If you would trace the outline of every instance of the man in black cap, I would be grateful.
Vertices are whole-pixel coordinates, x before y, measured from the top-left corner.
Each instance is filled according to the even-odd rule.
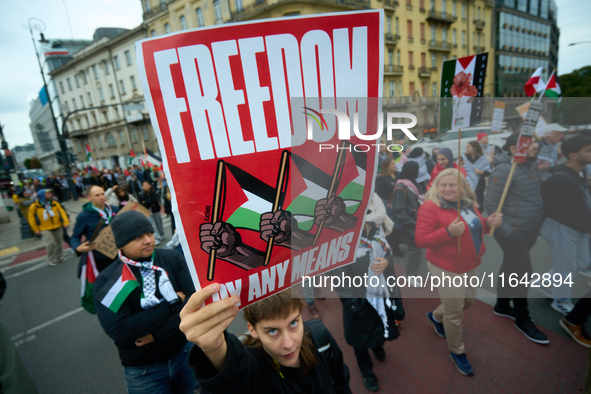
[[[530,257],[530,252],[537,240],[538,233],[542,223],[543,213],[543,204],[541,192],[542,179],[537,164],[538,144],[533,139],[528,149],[526,162],[517,166],[502,209],[503,217],[503,224],[495,230],[494,236],[503,252],[503,260],[497,283],[497,300],[494,310],[494,314],[515,320],[515,327],[533,342],[541,344],[548,344],[549,340],[533,323],[529,315],[527,296],[528,288],[520,282],[516,288],[508,285],[510,275],[516,276],[520,279],[524,277],[531,278],[532,268]],[[490,176],[488,187],[484,202],[484,207],[489,214],[496,212],[499,203],[512,166],[512,159],[516,152],[516,147],[519,135],[515,133],[508,138],[503,148],[508,154],[495,155],[494,168]],[[500,277],[505,277],[504,283]],[[509,304],[513,300],[513,307]]]
[[[100,273],[94,284],[94,301],[97,315],[105,332],[115,341],[124,370],[128,393],[153,393],[168,392],[192,394],[197,386],[194,376],[187,363],[188,353],[192,345],[179,329],[180,320],[179,313],[184,303],[195,291],[183,255],[173,250],[156,249],[152,225],[145,216],[135,211],[128,211],[115,216],[111,225],[118,251],[118,258]]]

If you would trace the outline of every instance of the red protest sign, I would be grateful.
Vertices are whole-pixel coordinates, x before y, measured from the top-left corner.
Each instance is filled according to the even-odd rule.
[[[374,179],[377,148],[353,133],[338,133],[343,127],[335,115],[323,111],[338,110],[350,117],[350,126],[368,132],[376,127],[380,109],[379,101],[361,99],[381,97],[383,69],[383,14],[380,10],[250,22],[198,29],[137,42],[138,64],[151,119],[158,138],[173,199],[173,211],[191,274],[197,288],[212,282],[223,284],[217,298],[240,293],[243,307],[300,282],[302,276],[318,274],[352,262]],[[354,118],[355,111],[363,114]]]
[[[514,163],[525,163],[528,151],[540,114],[543,109],[543,105],[541,102],[532,100],[525,117],[524,121],[516,147],[516,151],[512,161]]]

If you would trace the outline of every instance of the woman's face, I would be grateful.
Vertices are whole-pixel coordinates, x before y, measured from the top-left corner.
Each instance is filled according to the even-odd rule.
[[[466,147],[466,154],[471,155],[474,151],[474,147],[473,149],[472,145],[468,144]]]
[[[392,161],[391,161],[389,165],[389,166],[388,170],[390,174],[394,174],[395,173],[397,169],[396,162]]]
[[[438,185],[438,192],[440,196],[444,199],[448,201],[457,201],[458,197],[458,180],[456,176],[450,175],[446,175],[441,178]]]
[[[142,186],[143,191],[148,192],[151,190],[151,186],[148,182],[144,182],[143,181]]]
[[[301,364],[300,353],[304,332],[304,327],[300,310],[291,313],[288,317],[283,319],[263,320],[259,322],[253,328],[248,322],[247,326],[252,336],[261,340],[262,345],[265,351],[276,361],[281,365],[287,367],[299,367]]]
[[[437,162],[441,167],[446,168],[447,168],[448,164],[448,160],[446,156],[442,154],[437,154]]]

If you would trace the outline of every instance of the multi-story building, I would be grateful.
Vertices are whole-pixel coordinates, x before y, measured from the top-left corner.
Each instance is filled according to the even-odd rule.
[[[15,164],[16,170],[19,171],[24,167],[24,163],[26,159],[31,159],[37,156],[37,152],[35,144],[28,144],[21,146],[16,146],[11,149],[13,157]]]
[[[559,30],[557,26],[556,6],[553,0],[496,0],[496,20],[494,32],[496,39],[496,83],[495,96],[500,97],[513,97],[526,96],[523,87],[533,72],[539,67],[543,67],[547,78],[557,66]]]
[[[492,45],[492,32],[494,9],[494,0],[318,0],[314,1],[302,0],[291,1],[279,0],[142,0],[144,22],[148,27],[148,36],[157,36],[171,32],[229,22],[343,11],[348,11],[383,8],[385,12],[384,25],[384,84],[383,88],[384,106],[419,105],[424,116],[419,119],[418,128],[437,128],[436,99],[423,99],[427,97],[438,97],[440,93],[441,65],[444,60],[486,52],[490,54],[484,94],[491,97],[494,93],[494,49]],[[424,108],[434,108],[430,112]]]
[[[75,53],[72,59],[50,73],[54,80],[66,123],[66,129],[78,158],[78,167],[82,168],[88,165],[94,165],[99,169],[127,165],[130,151],[141,152],[145,147],[153,151],[158,151],[158,145],[150,123],[147,110],[143,104],[144,96],[140,85],[135,53],[135,42],[146,37],[146,27],[142,25],[132,30],[109,28],[97,29],[92,43]],[[86,162],[85,147],[87,142],[92,150],[93,163]]]

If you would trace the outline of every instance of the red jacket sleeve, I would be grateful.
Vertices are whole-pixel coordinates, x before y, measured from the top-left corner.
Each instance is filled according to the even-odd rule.
[[[438,215],[438,207],[431,201],[427,201],[418,209],[418,214],[415,232],[415,241],[418,248],[426,248],[437,247],[449,242],[453,241],[453,239],[448,233],[445,227],[441,225]]]

